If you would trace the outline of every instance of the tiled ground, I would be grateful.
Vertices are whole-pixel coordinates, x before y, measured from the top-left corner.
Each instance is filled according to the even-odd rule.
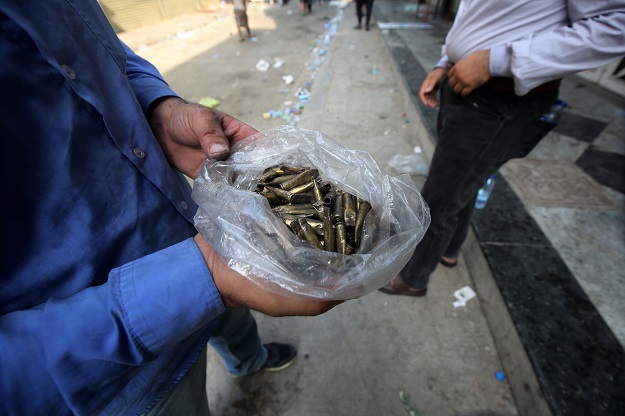
[[[560,123],[525,159],[512,161],[501,170],[494,192],[485,209],[475,213],[473,225],[484,252],[551,408],[554,414],[625,414],[625,322],[625,227],[625,99],[614,96],[576,77],[567,77],[563,83],[559,96],[569,103]],[[400,28],[383,30],[384,37],[431,132],[435,132],[436,111],[425,108],[418,102],[417,93],[426,72],[437,60],[449,23],[440,19],[430,18],[431,28]],[[375,17],[382,22],[415,22],[414,6],[407,2],[380,0],[375,2]]]

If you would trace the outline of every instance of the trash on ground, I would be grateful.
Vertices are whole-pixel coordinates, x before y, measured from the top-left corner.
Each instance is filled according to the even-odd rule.
[[[284,75],[286,76],[282,76],[282,78],[287,85],[289,85],[293,82],[294,78],[292,75]]]
[[[284,64],[284,60],[283,60],[280,58],[275,58],[274,61],[273,68],[279,68]]]
[[[220,100],[215,98],[209,97],[203,97],[197,102],[200,104],[210,108],[214,108],[218,106],[220,104]]]
[[[407,155],[396,154],[392,156],[389,162],[389,167],[399,173],[422,175],[427,175],[429,168],[423,156],[416,153],[412,153]]]
[[[188,31],[186,32],[178,32],[177,34],[177,38],[180,39],[187,39],[195,37],[195,32],[193,31]]]
[[[258,71],[267,71],[269,68],[269,62],[263,59],[262,59],[257,62],[256,67]]]
[[[501,371],[497,371],[495,374],[496,379],[501,382],[504,382],[506,379],[505,373]]]
[[[467,301],[472,299],[476,297],[476,293],[468,286],[466,286],[460,289],[459,289],[454,292],[454,296],[457,300],[452,303],[455,308],[465,306]]]

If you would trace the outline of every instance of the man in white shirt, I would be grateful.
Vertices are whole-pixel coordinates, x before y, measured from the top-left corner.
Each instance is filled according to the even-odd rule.
[[[429,276],[440,263],[448,267],[455,267],[461,244],[466,237],[477,191],[509,159],[524,157],[555,125],[539,118],[557,100],[560,81],[563,76],[607,64],[625,54],[625,0],[536,0],[516,1],[462,0],[455,21],[446,38],[442,58],[424,81],[418,94],[422,102],[432,108],[440,107],[438,118],[438,142],[422,193],[431,210],[432,223],[407,265],[396,278],[380,290],[388,294],[422,296],[426,295]],[[436,96],[440,88],[440,103]]]

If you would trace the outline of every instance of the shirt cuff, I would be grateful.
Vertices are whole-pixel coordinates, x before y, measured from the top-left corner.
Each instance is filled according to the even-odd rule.
[[[226,310],[222,300],[199,249],[191,237],[182,242],[127,264],[113,271],[116,275],[123,314],[127,320],[133,334],[149,351],[157,353],[173,346],[206,325]]]
[[[511,56],[510,51],[508,45],[501,45],[491,49],[490,54],[489,69],[491,77],[502,77],[511,78],[513,77],[511,69]]]

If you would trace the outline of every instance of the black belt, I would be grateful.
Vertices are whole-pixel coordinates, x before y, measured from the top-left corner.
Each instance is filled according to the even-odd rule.
[[[483,86],[483,87],[499,91],[514,92],[514,82],[511,78],[497,77],[491,77]],[[557,90],[560,86],[561,82],[561,79],[555,79],[557,80],[549,81],[534,88],[529,92],[540,92]]]

